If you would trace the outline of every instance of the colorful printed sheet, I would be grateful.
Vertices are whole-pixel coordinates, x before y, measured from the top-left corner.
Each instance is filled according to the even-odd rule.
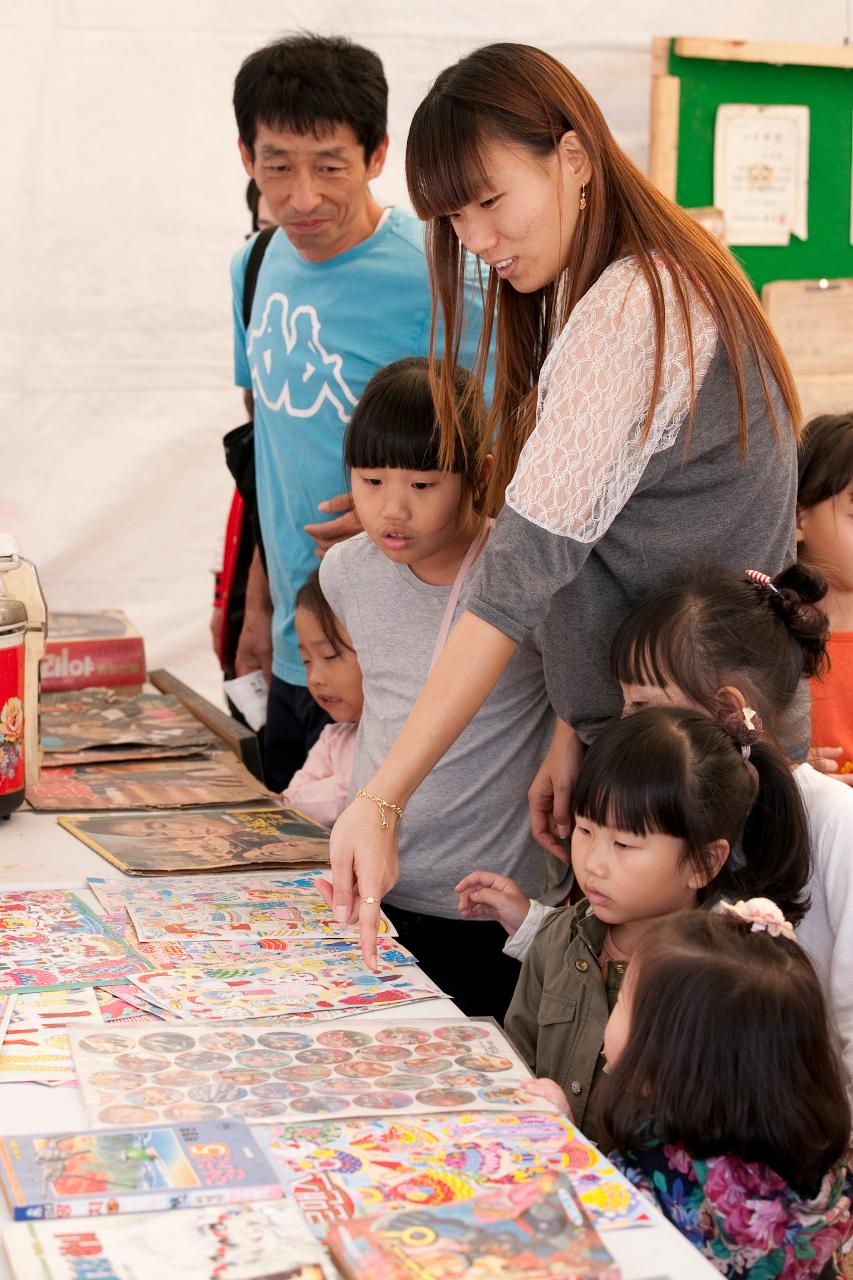
[[[274,1164],[288,1194],[294,1197],[316,1237],[324,1241],[329,1222],[362,1217],[385,1210],[418,1209],[469,1198],[492,1185],[511,1185],[554,1169],[565,1173],[597,1229],[643,1225],[652,1222],[646,1201],[573,1125],[556,1114],[530,1112],[522,1108],[502,1113],[463,1112],[454,1114],[327,1120],[311,1124],[259,1125],[253,1132]]]
[[[231,1021],[252,1018],[282,1017],[321,1010],[357,1012],[443,996],[441,991],[427,976],[413,977],[403,968],[371,972],[359,958],[335,959],[323,954],[324,948],[309,944],[302,955],[295,951],[285,958],[273,957],[218,967],[187,965],[137,975],[130,980],[147,1001],[184,1020]]]
[[[310,947],[325,959],[358,962],[361,958],[360,945],[356,939],[323,938],[316,940],[305,938],[289,940],[280,938],[164,941],[141,943],[123,905],[118,911],[110,911],[103,917],[107,927],[124,937],[128,945],[144,957],[155,969],[197,964],[212,966],[248,963],[259,958],[304,955]],[[395,939],[384,936],[377,939],[377,952],[380,965],[414,965],[417,959]],[[99,885],[120,883],[90,880],[89,887],[108,902],[114,901],[110,890],[97,891]]]
[[[156,1213],[137,1213],[72,1221],[46,1221],[8,1225],[2,1229],[3,1242],[17,1280],[81,1280],[85,1277],[103,1277],[107,1280],[232,1280],[285,1280],[323,1280],[325,1255],[306,1228],[295,1205],[281,1199]]]
[[[334,1223],[329,1230],[326,1244],[338,1269],[351,1280],[412,1280],[423,1277],[457,1276],[469,1280],[555,1280],[559,1277],[587,1280],[621,1280],[621,1272],[574,1196],[570,1182],[561,1174],[551,1172],[513,1186],[495,1186],[468,1200],[418,1209],[386,1210],[363,1220]]]
[[[115,759],[122,759],[122,746],[185,747],[213,747],[216,741],[209,729],[176,698],[161,693],[142,693],[130,695],[105,688],[91,688],[83,690],[43,694],[40,703],[40,721],[41,747],[47,756],[55,752],[80,752],[90,748],[108,747],[115,752]]]
[[[49,990],[96,986],[125,979],[129,975],[151,967],[140,955],[134,951],[73,893],[65,890],[22,890],[0,893],[0,992]]]
[[[520,1104],[519,1087],[530,1074],[495,1024],[461,1018],[447,1021],[384,1022],[379,1019],[364,1020],[351,1030],[344,1024],[265,1030],[247,1022],[230,1024],[227,1029],[198,1023],[158,1029],[135,1025],[87,1035],[83,1028],[71,1033],[74,1059],[87,1111],[94,1126],[185,1122],[234,1117],[257,1123],[362,1114],[406,1114],[426,1111],[497,1110]],[[523,1098],[526,1109],[548,1108],[547,1101]]]
[[[99,814],[59,818],[60,825],[122,871],[134,875],[158,875],[220,871],[245,867],[329,864],[329,830],[296,810],[263,809],[186,812],[181,811],[126,815]]]
[[[67,1032],[68,1025],[86,1024],[88,1030],[92,1024],[103,1025],[98,1001],[92,989],[82,989],[73,991],[45,991],[15,996],[10,1021],[0,1047],[0,1083],[34,1082],[48,1086],[74,1085],[76,1078]]]
[[[89,884],[104,907],[111,912],[124,905],[141,941],[257,939],[267,937],[285,940],[298,938],[357,937],[358,927],[337,924],[315,884],[323,871],[307,871],[271,876],[195,876],[120,885],[118,892],[110,881],[89,880]],[[383,916],[379,925],[382,933],[395,933],[389,921]]]
[[[144,1022],[157,1021],[163,1019],[163,1011],[147,1004],[131,986],[127,985],[119,988],[95,988],[95,993],[104,1023],[130,1020]],[[128,998],[133,993],[133,999]]]
[[[34,809],[49,811],[88,810],[125,810],[151,808],[171,809],[192,806],[235,805],[268,797],[272,805],[273,796],[232,756],[224,753],[210,759],[146,760],[112,764],[55,768],[44,771],[39,782],[27,789],[27,798]]]

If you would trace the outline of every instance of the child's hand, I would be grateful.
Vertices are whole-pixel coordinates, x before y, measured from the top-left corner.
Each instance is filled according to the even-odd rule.
[[[809,753],[808,762],[816,771],[828,774],[849,785],[853,785],[853,773],[840,771],[839,759],[843,753],[843,747],[813,747]]]
[[[554,1081],[548,1078],[538,1078],[531,1080],[525,1080],[519,1088],[520,1093],[536,1097],[542,1097],[551,1102],[560,1113],[570,1120],[574,1119],[567,1096],[559,1085]]]
[[[531,901],[509,877],[487,871],[477,870],[470,873],[454,887],[459,896],[458,909],[463,918],[468,919],[487,917],[497,920],[511,936],[517,931],[527,915]]]

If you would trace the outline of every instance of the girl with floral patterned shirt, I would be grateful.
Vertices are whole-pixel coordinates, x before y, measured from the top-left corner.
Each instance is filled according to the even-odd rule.
[[[714,912],[690,911],[670,917],[640,943],[631,961],[604,1039],[608,1070],[599,1098],[599,1120],[616,1150],[612,1158],[631,1181],[654,1199],[665,1216],[726,1276],[756,1280],[826,1280],[839,1275],[835,1256],[851,1235],[851,1178],[845,1160],[852,1118],[820,985],[809,960],[794,940],[794,929],[768,899],[752,899]]]

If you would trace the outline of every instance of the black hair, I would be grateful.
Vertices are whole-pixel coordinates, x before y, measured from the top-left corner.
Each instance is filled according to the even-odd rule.
[[[351,127],[368,162],[386,136],[388,88],[381,61],[375,53],[342,37],[327,37],[301,32],[278,40],[249,55],[242,63],[234,84],[233,104],[240,138],[253,157],[257,125],[321,138],[343,123]]]
[[[707,715],[683,708],[660,705],[609,723],[597,736],[584,757],[572,799],[574,816],[639,835],[664,834],[685,841],[685,859],[707,880],[699,900],[713,893],[737,898],[766,897],[775,902],[792,922],[797,923],[808,909],[807,885],[811,869],[810,836],[801,793],[783,756],[767,742],[753,745],[748,761],[731,735]],[[731,852],[716,875],[709,846],[720,839],[728,842]]]
[[[801,1196],[814,1197],[825,1174],[843,1158],[849,1141],[852,1114],[820,984],[810,962],[797,943],[759,931],[729,915],[695,910],[674,914],[644,936],[631,960],[631,1006],[628,1042],[602,1082],[597,1105],[600,1122],[611,1145],[626,1151],[642,1149],[651,1139],[683,1145],[693,1157],[733,1156],[769,1167]]]
[[[853,412],[844,414],[818,416],[807,423],[800,439],[799,456],[798,507],[811,508],[845,490],[853,479]]]
[[[315,618],[328,642],[337,656],[341,656],[345,651],[355,652],[352,646],[343,638],[338,621],[323,593],[320,583],[319,569],[316,569],[298,591],[295,598],[295,609],[303,608]]]
[[[259,231],[259,205],[261,194],[254,179],[250,178],[247,184],[245,196],[247,206],[251,216],[251,225],[253,233]]]
[[[659,686],[674,684],[694,703],[721,721],[730,707],[719,702],[718,691],[727,685],[737,687],[761,716],[766,730],[777,741],[785,737],[784,717],[791,707],[803,677],[821,675],[827,666],[828,617],[819,606],[828,589],[824,577],[803,565],[794,563],[772,580],[776,590],[750,582],[744,574],[732,569],[708,568],[693,572],[648,598],[625,617],[614,635],[611,650],[611,670],[622,683]]]
[[[368,383],[351,417],[344,439],[344,460],[347,468],[396,468],[415,471],[440,471],[439,432],[430,382],[430,362],[424,357],[410,357],[393,363],[378,371]],[[469,482],[476,498],[480,491],[480,446],[482,422],[470,402],[463,414],[464,433],[457,438],[452,471],[463,474]],[[465,368],[456,367],[454,383],[461,401],[469,386],[472,376]]]

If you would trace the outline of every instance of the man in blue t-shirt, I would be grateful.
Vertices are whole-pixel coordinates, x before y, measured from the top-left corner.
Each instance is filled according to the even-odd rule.
[[[267,781],[275,790],[285,787],[328,719],[308,692],[293,625],[295,595],[327,547],[359,530],[346,487],[342,458],[343,435],[351,413],[372,373],[399,357],[428,354],[431,305],[422,229],[414,217],[398,208],[383,209],[372,197],[368,184],[382,172],[387,152],[387,86],[380,58],[346,39],[299,35],[277,41],[246,58],[235,81],[234,102],[243,165],[260,190],[278,227],[263,257],[247,331],[242,316],[243,284],[252,241],[239,251],[232,263],[236,382],[253,395],[258,506],[266,567],[256,551],[248,582],[245,619],[236,658],[237,675],[262,668],[270,680],[265,749]]]

